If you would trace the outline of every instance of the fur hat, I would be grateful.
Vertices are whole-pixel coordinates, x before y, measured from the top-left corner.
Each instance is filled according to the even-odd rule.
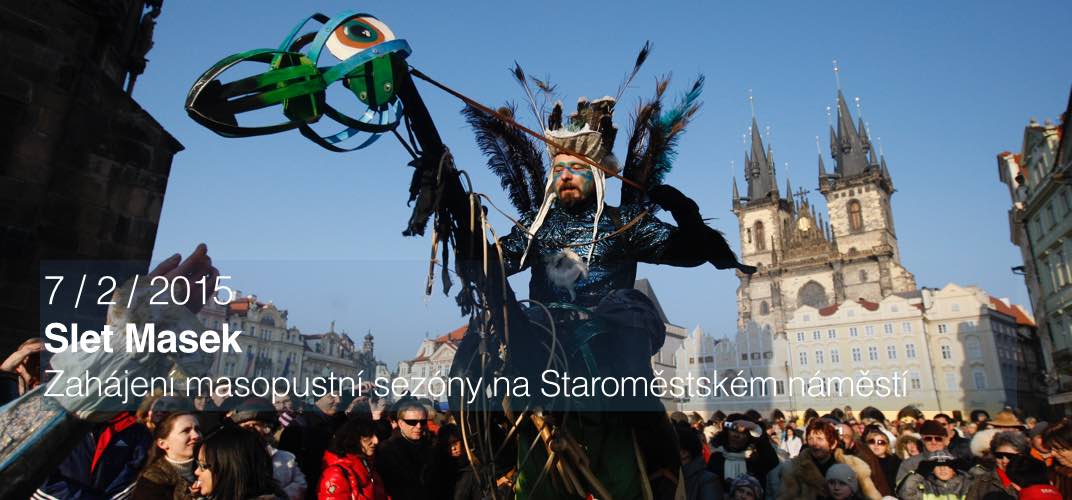
[[[919,433],[923,436],[947,436],[948,434],[944,425],[934,420],[927,420],[920,426]]]
[[[996,434],[1001,431],[998,429],[986,429],[975,433],[972,437],[970,444],[970,448],[973,456],[980,457],[986,456],[990,450],[990,443]]]
[[[859,492],[859,482],[856,474],[850,466],[842,463],[836,463],[827,470],[825,478],[829,481],[834,480],[847,484],[855,495]]]
[[[246,399],[236,406],[230,418],[234,423],[239,424],[249,421],[255,421],[264,423],[274,427],[279,423],[277,414],[275,409],[271,402],[266,399],[258,397],[252,397]]]

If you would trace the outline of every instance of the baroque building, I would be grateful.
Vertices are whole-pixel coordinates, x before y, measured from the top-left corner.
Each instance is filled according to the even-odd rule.
[[[346,332],[336,332],[334,321],[330,325],[328,331],[320,334],[303,334],[297,327],[288,325],[288,310],[277,308],[272,302],[261,303],[254,294],[220,305],[212,301],[197,314],[206,328],[218,330],[226,323],[232,331],[241,330],[238,340],[242,353],[215,353],[211,373],[219,377],[284,377],[302,380],[330,375],[356,377],[360,374],[365,381],[389,374],[386,366],[375,358],[374,337],[369,333],[364,336],[360,349]]]
[[[1072,92],[1061,124],[1039,123],[1032,119],[1024,131],[1020,153],[1002,152],[997,155],[999,180],[1007,185],[1012,205],[1008,211],[1011,242],[1021,249],[1023,264],[1012,269],[1023,274],[1034,314],[1038,320],[1050,396],[1049,401],[1067,414],[1072,412],[1072,184],[1072,123]]]

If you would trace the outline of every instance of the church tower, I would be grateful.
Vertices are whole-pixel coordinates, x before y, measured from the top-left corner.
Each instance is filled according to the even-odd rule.
[[[742,329],[763,329],[773,335],[784,334],[784,326],[799,307],[806,305],[821,309],[834,304],[863,299],[876,302],[893,293],[910,292],[916,289],[914,277],[901,265],[890,200],[895,190],[884,158],[873,150],[865,122],[854,123],[843,95],[839,89],[837,127],[830,126],[832,171],[828,173],[821,151],[818,159],[819,191],[825,199],[829,223],[808,197],[806,189],[794,193],[787,178],[784,195],[778,191],[771,148],[765,149],[754,118],[751,133],[751,146],[745,157],[746,196],[741,196],[735,180],[733,187],[733,212],[738,217],[743,262],[757,267],[757,272],[751,276],[738,273],[738,327]]]
[[[861,116],[856,126],[840,88],[837,95],[837,114],[836,127],[830,126],[830,150],[835,167],[833,173],[827,173],[821,156],[819,160],[819,190],[825,198],[831,227],[844,263],[842,275],[845,295],[851,299],[864,298],[875,301],[893,293],[910,291],[916,289],[914,277],[902,265],[891,206],[891,198],[895,190],[884,156],[877,155],[871,143],[866,125]]]
[[[733,212],[738,217],[741,246],[741,256],[744,263],[755,266],[759,269],[757,275],[762,276],[764,272],[777,265],[778,249],[791,217],[790,202],[781,197],[778,189],[772,147],[765,148],[754,116],[751,127],[751,148],[745,152],[744,175],[746,182],[746,197],[740,197],[735,178],[733,185]],[[743,327],[747,321],[752,320],[763,326],[768,325],[774,328],[777,323],[772,321],[771,311],[780,309],[779,295],[770,280],[761,278],[753,283],[753,277],[739,273],[741,284],[738,291],[738,324]]]

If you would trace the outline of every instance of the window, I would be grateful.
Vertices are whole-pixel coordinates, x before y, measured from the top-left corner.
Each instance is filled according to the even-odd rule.
[[[831,349],[830,353],[830,357],[831,363],[835,364],[840,363],[840,357],[838,349]]]
[[[804,332],[797,332],[797,341],[799,342],[803,342],[804,340]]]
[[[782,380],[777,380],[776,383],[775,391],[776,395],[783,395],[785,394],[785,390],[784,381]]]
[[[765,316],[769,314],[770,313],[770,309],[769,305],[766,301],[762,301],[760,305],[760,315]]]
[[[938,325],[938,333],[947,333],[948,331],[948,325],[943,323]]]
[[[867,274],[866,270],[860,270],[859,273],[859,283],[863,283],[867,282],[868,278],[868,274]]]
[[[987,385],[985,372],[980,369],[973,370],[973,379],[976,390],[985,390]]]
[[[894,329],[892,323],[885,323],[884,326],[884,331],[885,335],[891,335],[894,333]]]
[[[802,365],[807,365],[807,353],[803,351],[799,353],[799,364]]]
[[[837,334],[836,329],[829,329],[827,333],[827,338],[830,339],[835,339],[837,338]]]
[[[848,202],[848,210],[850,231],[858,232],[863,230],[863,220],[861,204],[858,200],[853,199]]]
[[[958,389],[957,379],[955,373],[946,373],[945,377],[947,390],[953,391]]]
[[[954,312],[960,312],[960,303],[955,303],[951,304],[951,311]]]
[[[748,354],[746,353],[742,353],[741,356],[741,360],[743,361],[747,361],[748,359]]]
[[[823,352],[822,350],[819,350],[815,351],[815,360],[816,364],[823,364],[824,360]]]
[[[921,388],[921,382],[920,377],[918,373],[912,372],[910,375],[910,385],[911,389],[917,390]]]
[[[940,347],[942,359],[948,360],[952,358],[951,346],[947,344],[944,344]]]
[[[913,344],[907,344],[905,345],[906,349],[906,358],[909,359],[914,359],[916,358],[916,354],[915,345]]]
[[[981,343],[979,339],[973,336],[966,339],[965,346],[968,358],[975,360],[982,359],[983,356]]]
[[[865,326],[865,335],[868,337],[874,337],[875,335],[875,330],[873,325],[869,325]]]
[[[1052,202],[1046,205],[1046,213],[1050,221],[1051,229],[1056,223],[1057,219],[1054,211],[1053,204]]]
[[[854,338],[859,336],[857,327],[850,327],[849,330],[849,335]]]
[[[870,346],[868,347],[869,359],[871,361],[877,361],[879,357],[878,352],[877,346]]]
[[[256,336],[256,327],[252,325],[249,328],[249,334],[252,336]]]
[[[857,347],[853,347],[851,351],[852,356],[852,360],[855,362],[860,362],[861,360],[861,349]]]
[[[814,332],[813,330],[812,336],[813,340],[820,340],[821,338],[821,333],[819,330],[815,330]]]
[[[896,347],[892,345],[888,345],[890,346],[887,346],[887,356],[889,360],[893,360],[897,359],[896,348]]]
[[[912,325],[910,321],[906,321],[902,323],[902,327],[901,328],[903,333],[911,333],[912,329]]]
[[[765,250],[765,239],[764,226],[762,221],[756,221],[753,226],[753,230],[755,237],[755,247],[756,251],[761,251]]]

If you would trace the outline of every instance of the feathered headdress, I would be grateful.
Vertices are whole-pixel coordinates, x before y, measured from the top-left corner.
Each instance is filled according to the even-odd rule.
[[[514,118],[516,108],[509,106],[498,110],[499,116],[493,116],[468,106],[463,112],[476,134],[477,144],[488,157],[488,167],[497,175],[515,207],[523,216],[534,216],[528,233],[535,236],[554,201],[553,175],[544,169],[540,150],[531,138],[501,118]],[[641,50],[630,73],[624,78],[615,97],[608,96],[590,102],[583,97],[578,100],[576,111],[563,120],[563,105],[557,101],[545,117],[546,102],[553,99],[555,86],[542,79],[526,75],[517,62],[511,72],[525,92],[534,116],[545,128],[544,136],[552,143],[546,148],[551,158],[562,148],[581,153],[617,174],[620,165],[612,151],[617,132],[612,120],[615,106],[646,60],[652,47],[649,41]],[[680,134],[699,109],[703,80],[702,75],[675,106],[663,111],[662,99],[669,84],[669,77],[657,79],[655,97],[639,105],[635,114],[623,173],[624,177],[642,186],[649,187],[662,183],[676,156],[675,147]],[[594,167],[596,206],[593,235],[596,239],[605,196],[606,172]],[[642,191],[623,184],[622,204],[645,202]],[[542,105],[536,103],[536,94],[529,85],[530,80],[544,100]],[[529,247],[521,259],[523,263]]]

